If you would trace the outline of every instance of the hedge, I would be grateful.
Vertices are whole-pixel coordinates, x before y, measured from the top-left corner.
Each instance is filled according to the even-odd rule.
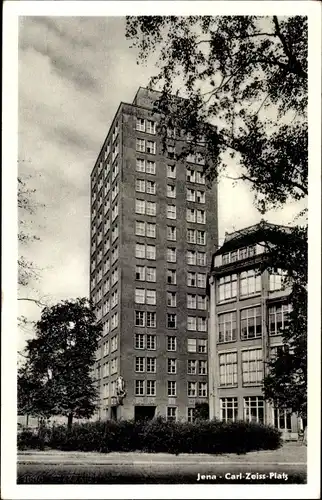
[[[114,421],[112,420],[74,424],[70,431],[64,426],[57,426],[47,430],[41,436],[25,431],[18,435],[18,449],[35,448],[42,449],[46,447],[63,450],[76,451],[116,452],[139,451],[152,453],[163,452],[175,454],[184,453],[206,453],[210,454],[233,453],[245,453],[250,451],[276,449],[282,445],[281,434],[276,428],[256,423],[248,423],[243,421],[229,422],[200,420],[193,423],[183,422],[170,422],[161,418],[157,418],[152,420],[143,422],[136,422],[129,420]]]

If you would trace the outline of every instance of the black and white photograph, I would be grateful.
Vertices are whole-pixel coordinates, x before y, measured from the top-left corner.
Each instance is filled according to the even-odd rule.
[[[2,498],[257,498],[320,498],[320,304],[321,62],[321,5],[317,2],[13,2],[4,5],[4,60],[3,201],[2,362]]]

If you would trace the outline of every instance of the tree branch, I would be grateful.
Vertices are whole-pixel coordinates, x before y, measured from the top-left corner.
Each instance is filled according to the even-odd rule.
[[[20,297],[22,298],[18,298],[18,301],[29,301],[34,303],[40,307],[44,307],[47,305],[40,300],[31,298],[24,297]]]

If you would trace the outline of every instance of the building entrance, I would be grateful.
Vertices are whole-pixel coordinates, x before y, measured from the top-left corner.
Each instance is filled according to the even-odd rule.
[[[155,411],[156,407],[154,406],[145,406],[141,405],[143,406],[135,406],[135,410],[134,415],[135,421],[144,420],[149,420],[153,419],[155,415]]]

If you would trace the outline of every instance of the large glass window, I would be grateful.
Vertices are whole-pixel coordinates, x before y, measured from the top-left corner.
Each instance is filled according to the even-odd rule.
[[[228,342],[236,340],[236,311],[222,314],[218,314],[218,342]]]
[[[220,386],[232,386],[237,385],[237,352],[231,352],[219,354],[219,380]]]
[[[240,296],[248,296],[253,295],[261,291],[261,276],[258,270],[251,269],[240,274]]]
[[[257,385],[262,383],[263,377],[263,369],[262,348],[258,348],[256,349],[245,350],[241,352],[242,358],[242,375],[243,385]]]
[[[251,422],[251,421],[256,422],[264,422],[264,401],[262,396],[251,396],[249,397],[244,397],[244,420]]]
[[[219,301],[224,301],[233,298],[235,298],[237,294],[237,274],[232,274],[234,275],[228,275],[223,277],[219,277],[218,288]]]
[[[284,329],[288,326],[289,320],[289,316],[291,309],[291,304],[280,304],[278,305],[274,305],[269,308],[269,334],[274,335],[281,334]]]
[[[244,309],[240,311],[241,321],[241,339],[248,339],[257,338],[262,336],[262,327],[261,306],[252,308]]]
[[[220,416],[221,420],[228,422],[229,421],[234,421],[238,419],[238,401],[237,397],[227,397],[223,398],[220,398]]]

